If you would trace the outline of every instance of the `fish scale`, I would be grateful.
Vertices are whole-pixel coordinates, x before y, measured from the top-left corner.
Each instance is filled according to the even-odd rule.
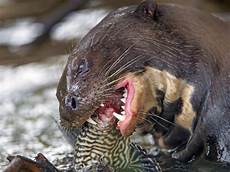
[[[76,140],[75,145],[75,170],[81,170],[87,168],[96,164],[101,163],[112,168],[115,171],[119,171],[142,172],[157,172],[161,171],[157,163],[147,155],[146,151],[138,145],[131,142],[130,137],[123,137],[117,129],[113,126],[109,126],[105,128],[101,128],[97,125],[95,125],[88,123],[87,126],[83,127],[80,132]]]

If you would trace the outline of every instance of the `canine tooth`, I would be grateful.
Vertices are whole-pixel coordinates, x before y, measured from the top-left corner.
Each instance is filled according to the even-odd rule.
[[[100,106],[104,107],[104,106],[103,102],[101,105],[100,103]]]
[[[94,125],[98,125],[97,124],[92,118],[90,118],[86,121]]]
[[[113,112],[113,115],[120,121],[124,121],[125,120],[125,116],[119,114],[115,112]]]
[[[121,106],[121,107],[124,111],[125,107],[125,106]]]
[[[123,98],[120,100],[124,103],[126,103],[126,99],[124,98]]]
[[[127,96],[127,93],[126,91],[123,95],[126,99]]]
[[[121,114],[124,115],[125,115],[125,111],[122,111]]]

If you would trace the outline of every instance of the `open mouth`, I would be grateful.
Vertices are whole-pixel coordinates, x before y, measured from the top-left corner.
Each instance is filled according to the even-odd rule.
[[[103,128],[110,126],[125,120],[126,113],[125,111],[125,107],[127,96],[127,89],[121,88],[116,90],[112,97],[111,97],[106,101],[103,104],[102,102],[95,112],[87,121],[88,122],[92,124],[97,125]]]
[[[143,105],[142,101],[143,97],[143,89],[142,84],[140,80],[134,77],[127,77],[123,80],[117,83],[115,87],[116,91],[114,95],[108,100],[102,104],[100,106],[92,117],[87,120],[87,122],[94,124],[98,124],[103,127],[116,123],[117,127],[120,131],[122,135],[127,136],[131,134],[135,129],[137,121],[137,115]]]

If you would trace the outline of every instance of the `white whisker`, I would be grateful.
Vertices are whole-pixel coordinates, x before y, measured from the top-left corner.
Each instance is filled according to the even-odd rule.
[[[129,51],[134,45],[132,45],[126,49],[117,59],[108,69],[105,73],[105,76],[107,76],[112,69],[121,61],[124,59]]]

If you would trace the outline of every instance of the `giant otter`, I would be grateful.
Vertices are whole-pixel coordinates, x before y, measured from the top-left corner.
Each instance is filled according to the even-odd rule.
[[[154,1],[143,1],[139,6],[124,7],[112,12],[106,17],[81,40],[70,55],[57,89],[57,97],[60,103],[60,113],[61,125],[66,128],[79,128],[87,121],[93,123],[94,118],[101,114],[105,117],[114,116],[118,119],[117,126],[123,136],[129,136],[137,129],[144,126],[145,130],[153,133],[160,147],[171,149],[176,148],[173,157],[182,161],[188,161],[194,159],[203,152],[209,160],[230,162],[230,71],[230,28],[223,22],[217,18],[195,9],[186,8],[178,5],[162,4],[157,5]]]

